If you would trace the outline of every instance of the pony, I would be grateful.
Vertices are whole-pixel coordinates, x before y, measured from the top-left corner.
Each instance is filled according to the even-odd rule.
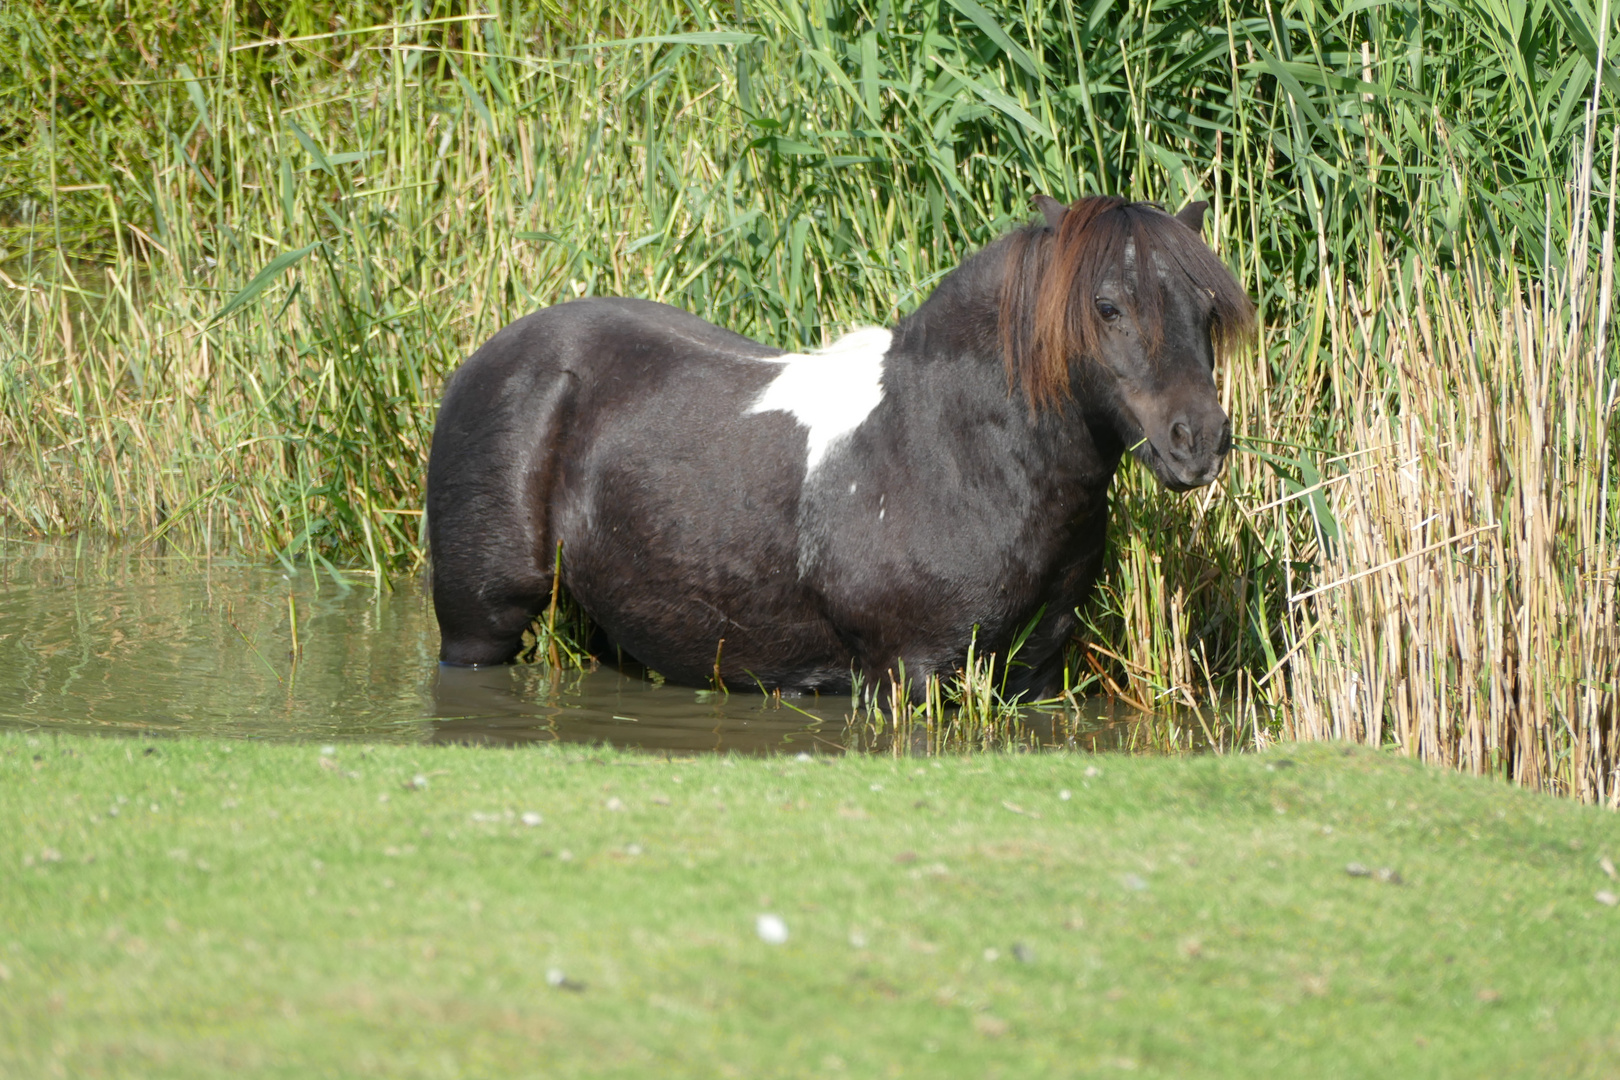
[[[1205,202],[1172,215],[1156,204],[1092,195],[1068,205],[1038,195],[1041,220],[1003,235],[953,269],[922,304],[891,327],[858,327],[820,350],[785,353],[661,303],[625,298],[584,298],[543,309],[504,327],[449,378],[430,446],[426,507],[433,593],[444,665],[509,663],[532,622],[562,586],[612,646],[676,683],[740,682],[786,693],[834,693],[899,679],[915,699],[933,675],[956,671],[970,650],[997,656],[1007,693],[1046,696],[1061,688],[1063,653],[1104,560],[1110,481],[1127,453],[1175,492],[1214,482],[1232,441],[1213,377],[1219,360],[1252,332],[1254,305],[1201,235]]]

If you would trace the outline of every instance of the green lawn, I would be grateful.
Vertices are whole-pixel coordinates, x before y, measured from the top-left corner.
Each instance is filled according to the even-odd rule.
[[[653,758],[603,750],[318,746],[0,735],[0,1076],[761,1077],[1322,1076],[1613,1076],[1620,1072],[1620,915],[1603,859],[1620,857],[1620,816],[1359,751],[1307,745],[1259,756],[1189,758],[982,755],[942,760]],[[763,942],[755,920],[768,912],[786,921],[786,943]]]

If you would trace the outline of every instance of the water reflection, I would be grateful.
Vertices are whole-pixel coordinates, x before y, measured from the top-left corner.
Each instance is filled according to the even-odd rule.
[[[848,698],[782,703],[758,694],[712,695],[687,688],[653,685],[637,671],[606,666],[566,679],[553,689],[541,668],[527,667],[474,669],[436,668],[431,679],[435,718],[430,735],[436,741],[514,743],[547,739],[609,743],[663,751],[728,750],[743,752],[842,752],[841,735],[851,709]]]
[[[517,744],[551,740],[618,745],[662,752],[833,753],[884,741],[850,721],[855,712],[848,697],[777,699],[754,693],[715,694],[651,682],[637,668],[611,666],[553,681],[540,666],[446,669],[436,663],[437,635],[429,601],[417,581],[378,591],[362,580],[243,562],[77,552],[0,540],[0,726],[125,734],[169,732],[239,738]],[[1068,744],[1097,749],[1152,739],[1144,717],[1116,718],[1101,704],[1088,716],[1031,714],[1029,740],[1034,745]]]

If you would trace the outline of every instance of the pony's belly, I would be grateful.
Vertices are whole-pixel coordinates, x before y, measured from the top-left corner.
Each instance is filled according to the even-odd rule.
[[[586,568],[568,588],[610,640],[638,662],[676,682],[704,686],[718,677],[731,687],[812,692],[848,691],[853,658],[826,620],[800,599],[764,586],[745,596],[731,591],[704,594],[668,581],[645,580],[630,588],[602,588],[603,577]]]

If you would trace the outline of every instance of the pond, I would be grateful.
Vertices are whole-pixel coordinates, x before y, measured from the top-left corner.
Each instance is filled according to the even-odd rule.
[[[659,683],[634,666],[609,664],[552,679],[542,665],[470,669],[441,668],[437,661],[438,635],[424,581],[413,577],[378,590],[366,577],[249,561],[99,552],[0,540],[0,727],[128,735],[184,734],[216,737],[317,741],[521,743],[557,739],[666,752],[841,753],[856,747],[884,749],[887,743],[847,696],[779,699],[753,691],[722,694]],[[1066,746],[1091,750],[1151,742],[1150,718],[1087,699],[1078,711],[1030,712],[1013,742],[1031,748]]]

